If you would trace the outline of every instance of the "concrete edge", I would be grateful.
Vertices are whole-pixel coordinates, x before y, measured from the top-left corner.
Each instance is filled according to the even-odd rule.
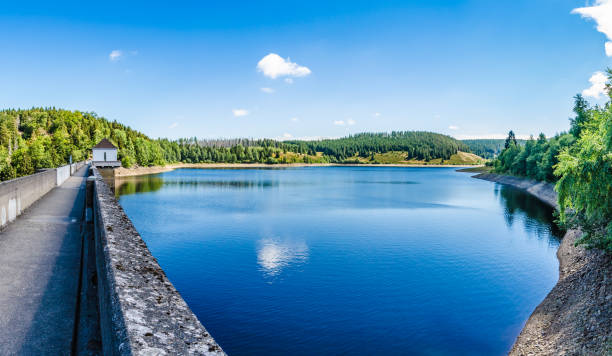
[[[94,227],[102,341],[103,354],[114,355],[167,355],[180,354],[203,355],[226,355],[193,313],[181,296],[169,280],[121,207],[97,170],[93,168],[95,178],[94,191]]]

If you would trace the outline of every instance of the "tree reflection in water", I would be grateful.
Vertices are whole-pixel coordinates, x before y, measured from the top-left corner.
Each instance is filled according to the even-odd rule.
[[[115,178],[111,185],[114,186],[115,195],[117,196],[157,191],[164,186],[172,187],[180,189],[189,189],[208,188],[212,187],[216,188],[239,189],[259,189],[270,188],[279,186],[279,182],[272,180],[183,180],[183,177],[179,180],[164,178],[160,175],[148,175],[144,176],[124,177]]]
[[[157,176],[139,176],[137,177],[126,177],[116,178],[114,184],[115,190],[115,196],[127,195],[131,194],[147,192],[151,192],[158,191],[164,185],[164,181],[161,177]]]
[[[500,200],[504,208],[504,216],[507,226],[511,229],[516,222],[522,223],[526,232],[534,234],[539,240],[544,239],[549,240],[551,244],[558,244],[563,236],[564,232],[555,222],[555,209],[529,194],[517,188],[507,185],[495,184],[495,194]],[[554,240],[548,238],[552,236]]]

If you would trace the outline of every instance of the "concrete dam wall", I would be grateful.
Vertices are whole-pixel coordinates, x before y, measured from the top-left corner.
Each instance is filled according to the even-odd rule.
[[[55,247],[60,255],[81,256],[73,258],[63,257],[60,269],[53,267],[55,277],[66,281],[76,289],[56,301],[60,306],[41,303],[36,314],[61,310],[62,314],[36,320],[43,325],[61,325],[52,344],[46,346],[67,354],[140,355],[226,355],[221,348],[202,325],[164,273],[96,168],[78,171],[87,163],[80,162],[52,169],[45,169],[31,175],[0,183],[0,227],[9,234],[3,238],[6,243],[15,240],[15,233],[30,239],[16,243],[45,242],[41,250],[32,253],[52,254]],[[20,329],[14,333],[3,333],[0,337],[11,337],[13,350],[44,350],[45,346],[37,344],[46,338],[20,339]],[[25,232],[22,219],[36,221],[41,218],[50,219],[48,224],[40,223],[42,227],[32,240]],[[28,275],[29,271],[42,267],[35,264],[41,261],[34,256],[32,264],[19,278],[36,281],[39,275]],[[60,289],[41,282],[39,288],[45,296]],[[24,323],[26,329],[31,320],[13,315],[13,321]],[[28,307],[17,302],[13,309],[28,312]],[[67,230],[70,224],[79,224],[78,229]],[[67,194],[78,200],[61,199]],[[55,216],[55,209],[63,211]],[[82,209],[74,216],[74,209]],[[25,211],[25,216],[14,222]],[[67,253],[69,247],[74,254]]]
[[[65,181],[80,168],[85,165],[85,162],[80,162],[68,165],[52,169],[46,169],[28,176],[21,177],[0,183],[0,228],[4,227],[9,223],[13,221],[25,210],[55,187],[60,185]]]
[[[226,355],[221,348],[206,330],[168,279],[127,216],[96,168],[92,168],[93,174],[88,183],[92,188],[93,232],[92,250],[94,250],[101,337],[103,355],[159,355],[184,354],[207,355]]]

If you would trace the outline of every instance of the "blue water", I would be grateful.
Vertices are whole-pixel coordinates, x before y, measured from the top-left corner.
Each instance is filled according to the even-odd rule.
[[[556,283],[559,265],[555,255],[560,234],[552,224],[552,210],[531,196],[511,188],[475,179],[447,168],[328,167],[282,169],[201,170],[184,169],[156,175],[128,179],[116,184],[120,202],[161,266],[210,333],[230,355],[380,355],[500,355],[507,352],[532,311]]]

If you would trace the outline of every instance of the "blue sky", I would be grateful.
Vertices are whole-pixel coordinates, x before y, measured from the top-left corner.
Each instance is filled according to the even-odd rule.
[[[590,78],[600,87],[594,74],[612,64],[605,51],[612,6],[612,1],[529,0],[497,1],[352,1],[188,2],[157,3],[143,2],[18,2],[4,3],[0,10],[0,37],[2,41],[0,100],[1,108],[48,106],[87,111],[120,121],[153,137],[268,137],[273,138],[335,137],[363,131],[426,130],[449,134],[459,138],[499,136],[512,129],[520,136],[543,132],[550,135],[567,129],[574,95],[591,87]],[[573,9],[588,6],[596,9],[595,13],[571,13]],[[585,93],[598,94],[595,87]]]

